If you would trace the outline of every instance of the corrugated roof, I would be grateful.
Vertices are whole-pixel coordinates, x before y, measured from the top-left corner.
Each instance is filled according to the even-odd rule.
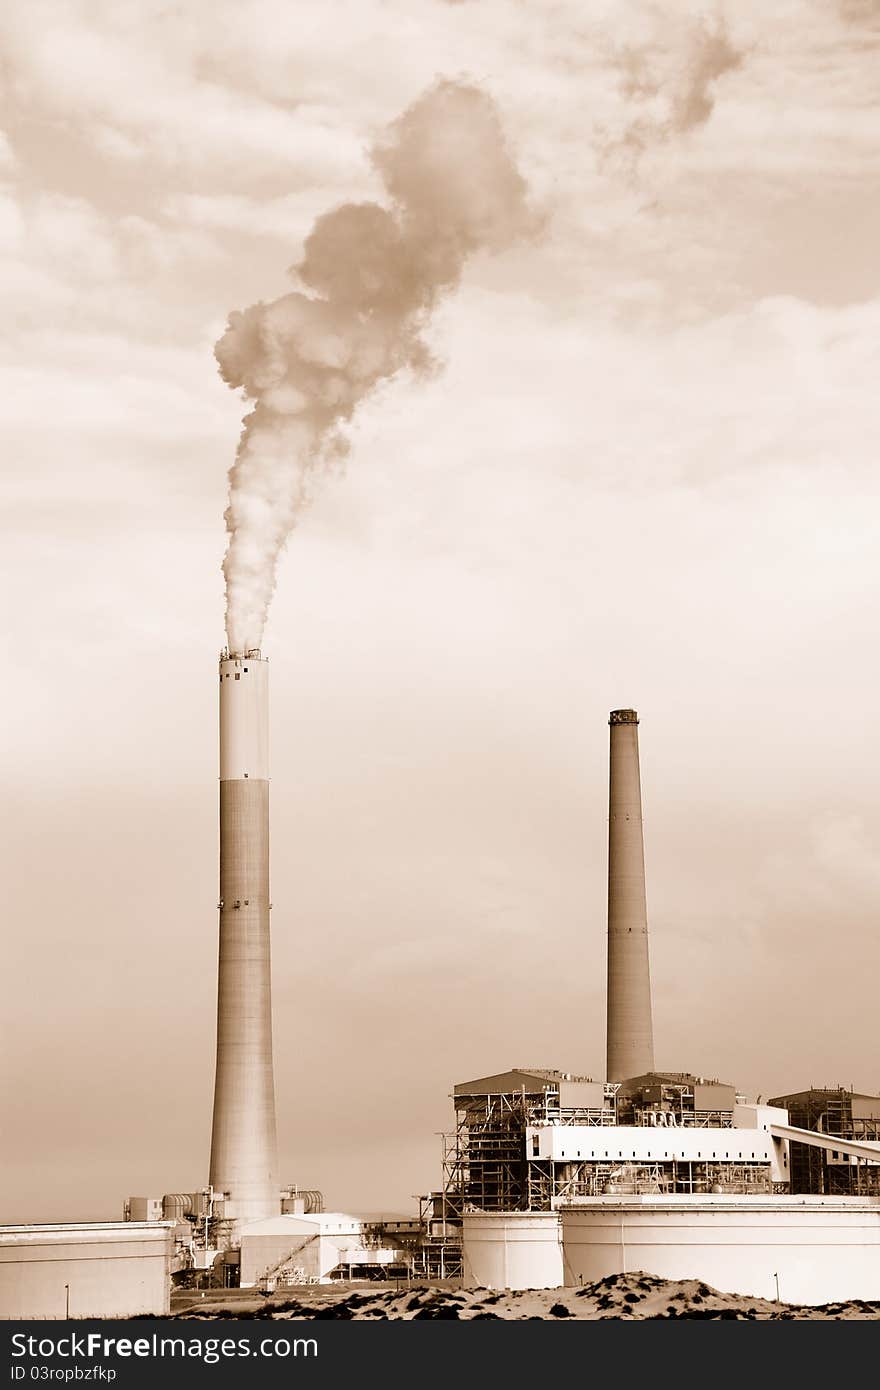
[[[537,1068],[515,1068],[510,1071],[456,1084],[454,1088],[454,1095],[508,1094],[520,1091],[524,1088],[530,1093],[540,1093],[549,1085],[557,1085],[561,1081],[586,1082],[594,1079],[553,1069]]]
[[[647,1073],[621,1079],[619,1084],[632,1086],[637,1083],[649,1084],[653,1082],[676,1085],[698,1085],[726,1087],[730,1089],[735,1089],[732,1083],[724,1082],[717,1078],[712,1078],[689,1073],[652,1071]]]
[[[362,1219],[349,1213],[329,1212],[307,1214],[285,1213],[243,1226],[241,1235],[262,1235],[281,1234],[313,1229],[317,1232],[329,1231],[334,1227],[342,1225],[352,1225],[359,1227],[362,1223]]]

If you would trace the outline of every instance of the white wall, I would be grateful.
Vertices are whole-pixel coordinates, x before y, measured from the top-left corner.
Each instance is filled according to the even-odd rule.
[[[528,1157],[564,1161],[593,1160],[601,1162],[662,1162],[676,1159],[699,1161],[772,1162],[774,1148],[773,1139],[765,1128],[717,1128],[626,1126],[595,1126],[556,1125],[529,1127],[526,1136]]]
[[[778,1273],[780,1296],[784,1302],[814,1304],[854,1298],[880,1300],[880,1203],[858,1198],[738,1197],[706,1195],[699,1198],[639,1197],[593,1199],[561,1210],[564,1280],[567,1285],[587,1284],[613,1273],[643,1271],[671,1279],[699,1279],[723,1291],[774,1299]]]
[[[0,1317],[20,1319],[65,1318],[68,1284],[70,1318],[168,1314],[170,1305],[170,1276],[173,1241],[172,1223],[120,1223],[0,1227]]]
[[[290,1265],[302,1268],[308,1277],[320,1280],[325,1279],[343,1257],[340,1251],[358,1247],[363,1224],[359,1218],[343,1213],[314,1213],[307,1216],[290,1213],[250,1224],[242,1229],[240,1238],[241,1252],[240,1282],[243,1288],[258,1285],[268,1270],[273,1268],[296,1247],[300,1247],[290,1258]]]
[[[563,1283],[562,1253],[559,1216],[554,1212],[530,1212],[526,1213],[485,1213],[465,1214],[463,1218],[463,1271],[465,1284],[498,1289],[556,1288]]]

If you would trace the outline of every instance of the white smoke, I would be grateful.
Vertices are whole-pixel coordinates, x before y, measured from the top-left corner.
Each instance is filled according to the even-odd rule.
[[[391,126],[386,137],[371,153],[392,202],[389,209],[374,203],[341,205],[318,219],[305,244],[303,261],[292,270],[305,289],[233,314],[214,351],[224,380],[256,403],[246,418],[230,479],[229,503],[225,516],[229,539],[224,565],[227,601],[226,630],[231,652],[259,647],[274,586],[278,558],[306,499],[309,475],[329,457],[346,449],[337,431],[374,387],[404,367],[423,372],[432,362],[421,334],[437,297],[457,285],[467,257],[480,250],[496,250],[537,229],[524,182],[512,162],[492,99],[473,86],[444,80],[428,91]]]
[[[673,21],[664,13],[659,36],[653,42],[621,49],[616,57],[622,71],[621,92],[630,109],[639,113],[615,134],[604,127],[598,128],[596,146],[601,166],[634,171],[643,155],[652,148],[699,129],[709,121],[715,108],[718,79],[744,65],[747,50],[736,47],[722,18]]]

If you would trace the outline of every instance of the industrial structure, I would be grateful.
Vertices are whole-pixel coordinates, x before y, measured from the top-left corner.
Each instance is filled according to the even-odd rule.
[[[703,1277],[733,1291],[764,1292],[768,1259],[802,1295],[850,1296],[841,1268],[860,1271],[880,1252],[880,1100],[847,1092],[805,1092],[762,1105],[751,1101],[733,1085],[692,1073],[656,1071],[654,1059],[637,713],[625,708],[610,713],[607,1004],[607,1080],[540,1067],[521,1067],[454,1086],[455,1127],[444,1139],[442,1186],[423,1199],[419,1218],[378,1220],[325,1210],[320,1192],[280,1189],[277,1176],[270,984],[267,664],[257,650],[242,655],[223,653],[220,664],[220,935],[216,1082],[209,1186],[197,1192],[128,1199],[126,1220],[170,1227],[177,1273],[271,1292],[292,1285],[355,1277],[455,1278],[512,1287],[552,1287],[639,1266],[672,1277]],[[824,1247],[828,1255],[822,1279],[809,1280],[804,1251],[815,1261]],[[871,1277],[858,1275],[855,1286],[868,1298]],[[740,1251],[726,1267],[725,1247]]]
[[[607,962],[607,1039],[606,1076],[610,1081],[653,1071],[654,1064],[653,1033],[648,938],[637,712],[629,708],[610,712]]]
[[[607,1080],[541,1068],[519,1068],[454,1086],[455,1129],[445,1137],[442,1187],[422,1202],[424,1271],[431,1279],[449,1274],[498,1287],[552,1287],[638,1267],[672,1277],[713,1278],[721,1289],[769,1294],[767,1261],[784,1271],[790,1297],[810,1299],[880,1295],[880,1225],[880,1201],[819,1202],[800,1193],[880,1194],[880,1100],[848,1093],[805,1093],[758,1105],[726,1083],[689,1073],[655,1071],[654,1064],[637,713],[625,708],[610,713],[607,1005]],[[809,1272],[825,1251],[822,1278]],[[727,1246],[736,1251],[725,1265]]]
[[[863,1094],[837,1087],[811,1089],[772,1100],[770,1104],[786,1108],[791,1125],[825,1136],[830,1141],[836,1138],[849,1141],[880,1142],[880,1097]],[[831,1142],[821,1145],[793,1139],[790,1146],[791,1180],[793,1192],[809,1194],[880,1196],[880,1165],[867,1164],[850,1152],[845,1152]]]
[[[16,1225],[0,1227],[0,1319],[48,1319],[162,1316],[169,1313],[173,1248],[171,1223],[151,1221]]]
[[[564,1204],[556,1212],[466,1213],[463,1223],[463,1261],[465,1282],[492,1288],[548,1288],[588,1285],[614,1274],[644,1271],[669,1280],[698,1280],[730,1293],[812,1305],[852,1299],[880,1299],[880,1203],[866,1199],[754,1194],[703,1194],[699,1196],[631,1194],[605,1196]]]
[[[551,1212],[570,1202],[611,1194],[771,1194],[789,1191],[788,1143],[771,1128],[788,1121],[786,1111],[749,1103],[733,1086],[683,1073],[653,1073],[619,1082],[600,1082],[550,1069],[522,1068],[454,1086],[456,1126],[445,1138],[442,1188],[423,1200],[422,1213],[426,1224],[425,1273],[433,1277],[462,1272],[461,1225],[466,1213]]]
[[[173,1245],[171,1269],[178,1281],[195,1278],[212,1286],[230,1287],[239,1285],[242,1235],[255,1223],[237,1223],[227,1219],[224,1195],[207,1188],[193,1192],[168,1193],[161,1196],[131,1196],[124,1202],[123,1219],[127,1222],[165,1223],[170,1228]],[[288,1217],[317,1218],[324,1210],[323,1194],[316,1190],[305,1190],[289,1187],[278,1194],[278,1222]]]
[[[223,652],[219,664],[220,780],[220,923],[216,1067],[209,1183],[213,1193],[223,1197],[223,1219],[230,1225],[224,1239],[231,1240],[243,1224],[280,1214],[273,1065],[270,949],[268,664],[257,649],[243,655]]]
[[[409,1278],[413,1263],[410,1252],[396,1233],[389,1237],[388,1224],[346,1213],[323,1212],[308,1214],[287,1214],[252,1224],[242,1230],[240,1241],[240,1287],[255,1287],[266,1293],[306,1284],[325,1283],[336,1279]]]

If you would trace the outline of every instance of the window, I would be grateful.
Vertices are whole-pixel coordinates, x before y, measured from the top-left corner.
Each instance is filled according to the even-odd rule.
[[[236,672],[235,675],[235,680],[240,680],[240,673]]]

